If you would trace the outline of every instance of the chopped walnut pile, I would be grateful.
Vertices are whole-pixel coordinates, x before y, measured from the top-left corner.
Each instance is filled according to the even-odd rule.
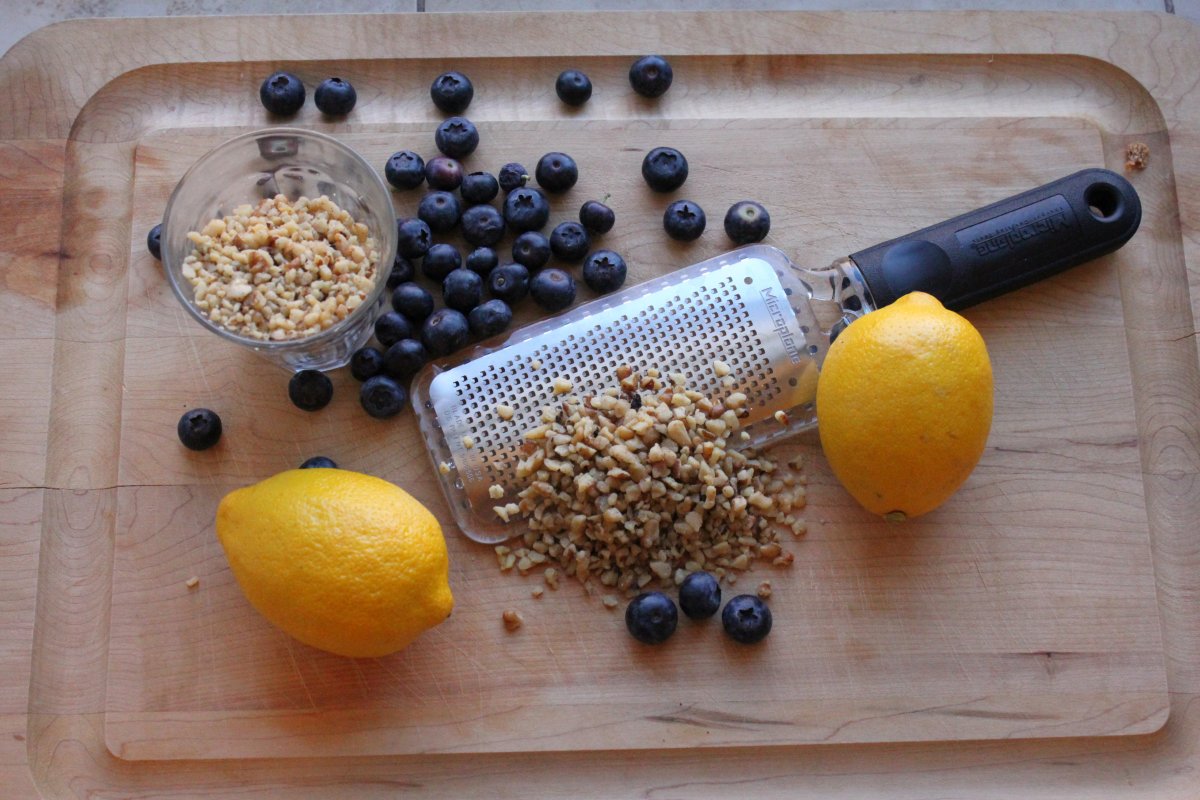
[[[807,528],[795,514],[805,507],[805,482],[797,461],[783,469],[760,455],[730,448],[727,444],[749,412],[747,397],[738,391],[716,400],[686,388],[682,374],[664,381],[656,369],[640,375],[627,366],[616,370],[620,386],[586,398],[563,392],[556,397],[557,406],[543,408],[540,426],[526,432],[515,476],[521,485],[516,501],[493,509],[502,520],[523,518],[529,527],[521,544],[495,547],[501,570],[516,569],[522,573],[552,564],[589,587],[597,584],[631,594],[653,582],[663,586],[677,585],[690,572],[704,569],[729,582],[759,558],[786,567],[794,559],[777,540],[781,527],[801,536]]]

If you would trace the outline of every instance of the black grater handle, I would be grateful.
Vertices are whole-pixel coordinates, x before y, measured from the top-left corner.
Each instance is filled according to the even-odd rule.
[[[933,294],[948,308],[961,309],[1021,287],[1118,249],[1136,232],[1141,220],[1141,203],[1135,190],[1125,178],[1106,169],[1086,169],[947,221],[860,251],[850,256],[861,271],[877,309],[914,290]]]

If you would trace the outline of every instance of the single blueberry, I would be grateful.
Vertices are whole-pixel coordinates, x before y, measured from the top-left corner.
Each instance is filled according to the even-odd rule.
[[[490,205],[485,204],[471,206],[463,213],[461,221],[463,238],[471,245],[492,247],[502,239],[505,232],[505,223],[502,215],[496,208]]]
[[[319,111],[330,116],[340,116],[349,114],[356,104],[357,96],[355,89],[349,82],[339,77],[332,77],[324,80],[318,85],[314,93],[314,102]]]
[[[657,591],[649,591],[640,594],[630,601],[625,614],[625,621],[627,629],[632,636],[640,642],[647,644],[659,644],[665,641],[675,632],[678,621],[678,613],[675,603],[664,593]]]
[[[426,320],[422,328],[421,341],[430,355],[434,357],[446,356],[462,348],[469,340],[470,335],[469,324],[465,316],[459,311],[449,308],[444,308],[437,311]]]
[[[700,570],[687,575],[679,588],[679,605],[684,614],[691,619],[704,619],[713,616],[721,605],[721,591],[718,580],[711,574]]]
[[[484,338],[496,335],[505,330],[512,321],[512,309],[503,300],[493,299],[485,302],[472,309],[468,315],[468,322],[472,333],[478,337]]]
[[[465,174],[459,188],[460,194],[465,202],[472,205],[484,204],[492,201],[499,193],[500,188],[497,178],[488,172],[477,171]]]
[[[283,71],[278,71],[267,77],[261,85],[259,94],[261,103],[269,113],[282,116],[288,116],[297,113],[304,104],[306,95],[303,83],[296,75]]]
[[[197,451],[208,449],[217,443],[222,433],[222,425],[220,417],[213,411],[205,408],[197,408],[189,411],[182,415],[177,424],[177,434],[182,444],[189,449]]]
[[[494,248],[483,246],[474,249],[464,260],[464,266],[485,278],[498,266],[498,256]]]
[[[770,215],[762,205],[754,201],[744,200],[731,205],[724,218],[724,227],[728,236],[735,244],[742,245],[758,242],[765,238],[770,229]]]
[[[425,195],[421,200],[418,206],[418,217],[426,223],[432,232],[439,233],[451,230],[458,224],[460,217],[460,205],[458,199],[448,191],[434,191]]]
[[[385,375],[377,375],[364,382],[360,390],[360,403],[364,410],[372,417],[381,419],[391,417],[403,410],[407,403],[408,397],[406,389],[392,378]]]
[[[517,236],[512,245],[512,254],[513,260],[525,266],[532,271],[539,269],[549,261],[551,254],[551,248],[550,243],[544,235],[537,231],[527,231]]]
[[[510,192],[505,199],[503,215],[509,229],[515,232],[542,229],[549,218],[550,210],[548,200],[539,189],[528,187],[521,187]]]
[[[498,183],[501,189],[506,193],[510,192],[526,185],[530,177],[526,168],[520,164],[513,161],[502,166],[498,174]]]
[[[392,268],[388,276],[386,283],[387,288],[393,289],[399,284],[413,280],[415,276],[415,268],[410,260],[397,251]]]
[[[161,260],[161,240],[162,224],[160,223],[152,227],[148,233],[146,241],[148,252],[157,260]]]
[[[479,143],[479,134],[475,125],[465,117],[453,116],[440,123],[435,130],[435,144],[440,151],[447,156],[456,159],[462,159],[473,153]]]
[[[355,351],[352,355],[349,363],[352,377],[361,382],[381,373],[384,365],[383,353],[377,348],[366,346]]]
[[[528,294],[530,278],[529,271],[522,264],[512,263],[499,266],[492,270],[487,279],[489,292],[493,297],[503,300],[511,306],[518,302]]]
[[[431,158],[425,165],[425,178],[431,189],[446,191],[453,191],[459,188],[463,180],[464,172],[461,165],[457,160],[444,155]]]
[[[422,343],[415,339],[402,339],[389,347],[384,357],[386,374],[398,380],[407,380],[417,373],[428,360],[428,355]]]
[[[418,284],[410,281],[399,285],[393,289],[391,296],[391,302],[393,309],[407,318],[412,324],[419,324],[433,312],[435,303],[432,294]]]
[[[331,401],[333,394],[333,385],[329,377],[317,370],[302,370],[294,374],[289,381],[288,388],[289,399],[297,407],[306,411],[315,411],[323,408]]]
[[[464,74],[454,71],[441,74],[433,81],[430,91],[431,98],[435,105],[445,113],[454,114],[460,113],[468,107],[473,97],[474,92],[472,83]]]
[[[583,225],[577,222],[565,221],[556,226],[549,237],[549,244],[554,256],[564,261],[573,263],[581,261],[586,255],[590,246],[590,239]]]
[[[555,84],[555,90],[560,100],[570,106],[581,106],[590,99],[593,89],[591,81],[585,73],[574,69],[569,69],[560,73]]]
[[[422,262],[422,271],[425,276],[435,281],[442,281],[449,274],[463,265],[461,255],[457,248],[447,243],[437,243],[432,246]]]
[[[389,311],[382,314],[375,320],[374,327],[375,337],[384,348],[389,347],[400,339],[409,338],[412,334],[412,325],[406,317],[395,311]]]
[[[688,242],[693,241],[702,234],[706,226],[706,216],[702,208],[697,204],[688,200],[680,200],[670,203],[664,212],[663,225],[666,232],[673,240]]]
[[[757,596],[744,594],[733,597],[729,600],[722,612],[722,624],[726,633],[736,641],[746,644],[752,644],[760,641],[768,635],[772,626],[772,614],[769,607]]]
[[[552,152],[544,155],[540,158],[535,169],[535,176],[539,185],[548,192],[555,193],[565,192],[575,185],[578,179],[578,168],[575,161],[567,154],[559,152]]]
[[[627,274],[627,267],[623,258],[612,250],[597,250],[589,255],[584,262],[582,274],[585,283],[594,291],[601,294],[612,292],[619,288],[624,284]]]
[[[337,464],[333,460],[325,456],[315,456],[306,460],[300,465],[299,469],[322,468],[337,469]]]
[[[615,214],[610,207],[601,202],[592,200],[584,203],[580,208],[579,217],[580,221],[591,234],[603,234],[609,232],[615,224]]]
[[[668,147],[658,147],[653,149],[644,157],[641,169],[644,180],[655,192],[670,192],[682,186],[688,176],[688,162],[679,150]]]
[[[529,291],[536,303],[547,311],[556,312],[569,306],[575,301],[576,289],[574,280],[568,273],[556,268],[546,268],[537,273],[529,282]]]
[[[407,259],[417,259],[423,257],[428,251],[433,241],[431,228],[424,220],[417,218],[398,220],[397,229],[397,252]]]
[[[466,313],[480,304],[482,298],[483,280],[476,272],[463,268],[458,268],[446,275],[443,281],[443,300],[447,307],[461,312]]]
[[[385,165],[385,178],[395,188],[405,190],[415,189],[425,181],[425,163],[423,157],[411,150],[402,150],[391,155]]]
[[[637,93],[645,97],[652,98],[660,97],[670,88],[673,78],[673,70],[669,62],[660,56],[654,55],[648,55],[639,59],[632,64],[629,73],[630,84]]]

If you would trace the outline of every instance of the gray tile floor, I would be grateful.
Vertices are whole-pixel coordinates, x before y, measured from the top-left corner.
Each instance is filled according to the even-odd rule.
[[[932,10],[969,9],[1070,11],[1075,10],[1163,11],[1200,21],[1200,0],[289,0],[286,12],[279,12],[280,0],[0,0],[0,54],[5,52],[25,35],[52,22],[73,18],[277,13],[359,13],[389,11],[416,11],[439,12],[533,10],[736,9],[740,8],[814,10]]]

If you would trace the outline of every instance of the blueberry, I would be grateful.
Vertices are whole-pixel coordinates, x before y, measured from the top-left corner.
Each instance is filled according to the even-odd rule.
[[[526,168],[520,164],[515,162],[511,162],[504,165],[500,170],[498,174],[498,182],[501,189],[506,193],[512,192],[515,189],[522,187],[526,185],[530,177]]]
[[[500,189],[499,184],[495,176],[488,172],[476,171],[465,175],[459,189],[462,199],[472,205],[482,204],[491,202],[498,194]]]
[[[389,274],[386,283],[387,288],[393,289],[399,284],[413,280],[415,276],[415,269],[411,261],[398,252],[394,259],[392,269]]]
[[[602,294],[614,291],[622,286],[626,280],[627,272],[626,263],[620,255],[610,250],[597,250],[588,256],[584,263],[582,274],[585,283],[594,291]]]
[[[476,273],[468,269],[458,268],[446,275],[443,281],[443,299],[446,307],[465,313],[479,305],[482,299],[483,279]]]
[[[408,190],[415,189],[425,181],[425,163],[423,158],[412,150],[402,150],[391,155],[385,165],[385,176],[388,182],[397,189]]]
[[[462,237],[470,244],[476,246],[494,246],[502,239],[505,231],[505,224],[504,219],[500,212],[493,206],[484,204],[471,206],[462,214]]]
[[[401,314],[395,311],[389,311],[382,314],[375,320],[374,327],[375,337],[384,348],[389,347],[400,339],[409,338],[412,334],[412,324]]]
[[[377,348],[366,346],[354,352],[349,362],[352,377],[361,382],[381,373],[384,366],[384,354]]]
[[[544,194],[536,188],[521,187],[510,192],[505,199],[503,215],[509,229],[518,232],[529,230],[541,229],[547,222],[550,212],[549,204]]]
[[[469,340],[470,333],[467,318],[460,312],[450,308],[444,308],[437,311],[425,321],[421,334],[421,340],[427,351],[434,357],[446,356],[463,347]]]
[[[745,200],[736,203],[729,208],[724,219],[724,227],[728,236],[735,244],[742,245],[758,242],[765,238],[770,228],[770,215],[762,205],[754,201]]]
[[[207,449],[215,445],[220,438],[222,431],[222,425],[220,417],[213,411],[205,408],[198,408],[189,411],[182,415],[177,424],[177,434],[182,444],[189,449],[199,451]]]
[[[672,239],[688,242],[693,241],[702,234],[706,226],[706,216],[702,208],[696,203],[686,200],[680,200],[671,203],[665,210],[663,218],[663,225],[666,232]]]
[[[472,333],[479,337],[484,338],[496,335],[505,330],[511,322],[513,314],[511,308],[503,300],[493,299],[485,302],[472,309],[468,315],[468,322]]]
[[[422,271],[425,276],[436,281],[441,281],[453,271],[459,269],[462,265],[461,253],[453,245],[446,243],[438,243],[431,246],[429,252],[423,260],[422,265]]]
[[[733,597],[729,600],[722,612],[722,622],[725,632],[736,641],[746,644],[751,644],[761,641],[770,632],[772,625],[772,614],[768,606],[757,596],[744,594]]]
[[[391,301],[393,309],[401,314],[413,324],[420,323],[433,312],[435,303],[432,295],[426,289],[414,282],[410,281],[399,285],[392,290]]]
[[[581,208],[579,214],[580,221],[591,234],[603,234],[609,232],[615,224],[615,214],[611,208],[600,201],[586,201]]]
[[[553,193],[565,192],[575,185],[578,179],[578,168],[575,162],[569,155],[559,152],[552,152],[544,155],[540,158],[535,170],[535,176],[539,185],[547,191]]]
[[[293,374],[288,385],[288,395],[292,403],[299,408],[306,411],[315,411],[323,408],[331,401],[333,394],[333,383],[325,374],[316,370],[303,370]]]
[[[148,233],[146,241],[148,251],[156,260],[161,260],[161,238],[162,224],[160,223],[152,227]]]
[[[456,160],[447,156],[436,156],[428,160],[425,166],[425,178],[431,188],[436,190],[451,191],[458,189],[462,182],[464,174],[461,164]]]
[[[324,80],[318,85],[314,93],[314,102],[319,111],[330,116],[340,116],[349,114],[354,107],[357,99],[356,91],[349,82],[339,77],[332,77]]]
[[[639,59],[632,64],[629,73],[630,84],[637,93],[645,97],[652,98],[660,97],[670,88],[673,78],[673,70],[667,60],[657,55],[648,55]]]
[[[498,266],[498,256],[495,250],[490,247],[483,246],[475,249],[467,256],[464,262],[464,266],[485,278]]]
[[[407,403],[408,397],[406,389],[392,378],[385,375],[377,375],[364,382],[360,390],[360,403],[364,410],[372,417],[381,419],[391,417],[403,410]]]
[[[669,192],[678,188],[685,182],[688,175],[688,163],[681,151],[668,147],[657,147],[650,151],[643,160],[641,169],[644,180],[655,192]]]
[[[721,605],[721,591],[718,580],[711,574],[703,571],[696,571],[686,576],[679,588],[679,605],[684,614],[691,619],[704,619],[713,616]]]
[[[555,87],[556,92],[561,101],[571,106],[581,106],[590,99],[593,89],[592,84],[588,76],[579,70],[571,69],[561,72],[556,80]]]
[[[640,594],[630,601],[625,614],[625,623],[630,634],[639,641],[646,644],[660,644],[669,638],[676,630],[678,619],[678,613],[675,603],[664,593],[657,591],[648,591]]]
[[[458,224],[460,216],[460,205],[458,199],[448,191],[435,191],[429,193],[422,198],[418,206],[418,217],[426,223],[432,232],[439,233],[451,230]]]
[[[333,460],[325,456],[315,456],[306,460],[300,465],[299,469],[322,468],[337,469],[337,464]]]
[[[572,220],[558,224],[553,230],[549,239],[550,248],[554,255],[561,260],[574,263],[583,259],[587,253],[590,246],[590,239],[583,225]]]
[[[490,273],[487,280],[489,293],[494,297],[503,300],[511,306],[515,304],[525,297],[529,291],[530,276],[527,268],[520,264],[512,263],[497,267]]]
[[[399,220],[397,227],[397,252],[407,259],[415,259],[423,257],[428,251],[432,243],[432,232],[430,226],[424,221],[418,218]]]
[[[512,258],[518,263],[522,264],[532,271],[539,269],[549,261],[551,254],[550,243],[544,235],[537,231],[527,231],[517,236],[512,245]]]
[[[435,130],[435,143],[439,151],[448,156],[455,159],[462,159],[473,153],[479,143],[479,134],[475,125],[464,117],[455,116],[447,119],[440,123]]]
[[[304,104],[306,95],[303,83],[296,75],[282,71],[278,71],[267,77],[261,85],[259,94],[261,103],[269,113],[282,116],[288,116],[297,113]]]
[[[386,374],[398,380],[406,380],[418,372],[428,359],[428,355],[422,343],[415,339],[402,339],[389,347],[384,357]]]
[[[451,71],[438,76],[432,83],[430,91],[431,98],[436,106],[445,113],[454,114],[460,113],[468,107],[473,97],[474,92],[472,82],[462,73]]]
[[[574,279],[568,273],[556,268],[548,268],[540,271],[530,280],[529,291],[536,303],[546,310],[552,312],[561,310],[569,306],[574,302],[576,291]]]

